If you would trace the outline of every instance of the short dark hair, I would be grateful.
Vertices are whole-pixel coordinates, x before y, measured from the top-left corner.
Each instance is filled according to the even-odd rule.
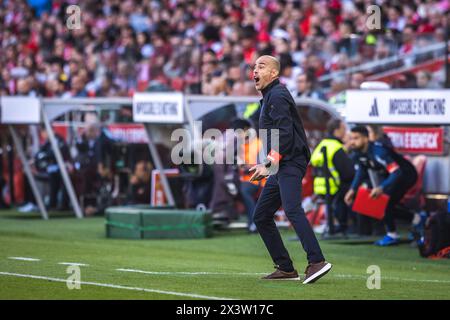
[[[340,128],[342,121],[341,119],[332,119],[327,122],[326,129],[328,134],[331,135],[335,132],[334,131]]]
[[[315,79],[316,81],[315,72],[313,68],[309,68],[303,73],[298,75],[304,75],[306,79],[306,82],[308,82],[312,84],[313,85],[315,85]]]
[[[382,136],[384,132],[383,131],[383,130],[382,126],[375,124],[370,124],[366,126],[368,127],[372,130],[376,137],[378,137]]]
[[[351,127],[351,132],[356,133],[358,133],[366,137],[369,137],[369,133],[367,127],[362,125],[358,125],[352,128]]]
[[[237,129],[244,129],[249,128],[251,127],[251,123],[248,120],[244,119],[239,119],[239,118],[232,121],[231,124],[232,129],[236,130]]]

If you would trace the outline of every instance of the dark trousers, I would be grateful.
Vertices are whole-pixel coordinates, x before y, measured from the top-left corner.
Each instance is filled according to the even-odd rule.
[[[347,189],[340,189],[335,195],[331,197],[331,204],[333,215],[338,221],[339,223],[339,231],[344,233],[346,232],[348,227],[349,209],[344,200],[345,192],[349,190]]]
[[[270,176],[257,202],[254,214],[254,222],[276,266],[285,271],[291,271],[293,268],[293,264],[281,238],[281,236],[274,222],[274,214],[281,205],[301,242],[303,248],[307,254],[308,263],[317,263],[325,260],[316,237],[301,205],[302,200],[301,195],[302,179],[306,170],[291,166],[285,166],[281,165],[277,174]]]
[[[402,178],[395,184],[395,188],[389,193],[390,198],[385,211],[384,222],[386,226],[387,232],[395,232],[396,230],[395,219],[396,207],[411,187],[416,183],[417,179],[417,172],[414,170],[407,170],[402,176]]]
[[[49,204],[49,208],[54,209],[67,209],[69,201],[67,192],[61,176],[59,172],[49,173],[49,190],[50,195]],[[58,196],[59,192],[62,192],[62,202],[59,206],[58,201]]]
[[[362,236],[370,236],[374,234],[375,235],[380,236],[385,234],[386,230],[384,221],[381,221],[364,215],[358,214],[356,214],[357,218],[358,234]]]
[[[256,202],[254,198],[259,189],[259,186],[247,181],[243,181],[242,183],[241,181],[241,195],[245,206],[248,219],[248,226],[250,226],[253,220],[253,213],[255,208]]]
[[[37,203],[37,201],[36,201],[30,185],[28,181],[28,179],[24,179],[24,203]]]
[[[2,178],[0,176],[0,209],[3,208],[4,208],[8,207],[3,197],[3,189],[5,184],[6,184]],[[1,172],[0,172],[1,175],[3,173]]]

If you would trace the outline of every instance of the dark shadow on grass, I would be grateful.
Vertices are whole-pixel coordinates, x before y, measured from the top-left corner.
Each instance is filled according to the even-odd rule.
[[[215,229],[213,233],[213,237],[211,238],[224,237],[230,237],[238,235],[248,235],[250,236],[255,235],[259,235],[256,233],[251,233],[249,232],[245,229]]]
[[[0,212],[0,218],[12,219],[23,220],[43,220],[41,215],[38,213],[32,212],[34,213],[21,213],[13,210],[9,210],[5,212]],[[49,211],[48,213],[49,219],[70,218],[76,218],[73,212],[71,211]]]
[[[365,239],[367,240],[355,240],[337,241],[329,241],[329,243],[337,244],[352,245],[368,245],[374,244],[374,243],[377,239],[375,238],[371,240]],[[399,241],[399,244],[408,244],[412,241],[405,239]]]

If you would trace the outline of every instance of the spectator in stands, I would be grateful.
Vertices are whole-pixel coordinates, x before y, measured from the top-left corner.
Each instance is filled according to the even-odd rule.
[[[33,8],[36,13],[36,14],[39,18],[43,13],[50,13],[51,9],[51,0],[27,0],[28,5]]]
[[[71,89],[70,91],[65,93],[62,97],[87,97],[87,92],[85,88],[85,80],[82,75],[74,75],[71,79],[70,85]]]
[[[406,72],[406,73],[399,75],[395,81],[394,81],[392,86],[395,88],[417,88],[417,84],[416,77],[412,72]]]
[[[300,74],[297,78],[297,97],[317,99],[324,100],[326,100],[325,95],[319,90],[315,89],[315,82],[314,77],[311,71]]]
[[[222,75],[214,75],[209,82],[205,83],[204,86],[203,90],[203,94],[207,95],[218,96],[229,95],[227,94],[231,91],[226,80]]]
[[[330,90],[328,94],[328,102],[333,105],[337,107],[338,106],[340,107],[345,106],[346,100],[346,91],[344,90],[348,89],[348,80],[344,77],[334,77],[331,82],[331,85]]]
[[[360,1],[332,1],[325,4],[313,1],[289,2],[279,0],[258,2],[237,0],[224,4],[202,0],[158,2],[130,0],[123,3],[112,0],[97,1],[89,0],[78,3],[83,14],[82,29],[68,30],[64,20],[66,7],[72,2],[39,0],[19,0],[0,3],[0,41],[3,54],[0,58],[2,69],[0,80],[2,94],[16,95],[19,79],[29,78],[32,89],[37,95],[52,96],[90,96],[113,95],[128,96],[137,91],[145,91],[151,82],[155,81],[174,90],[195,93],[207,91],[216,71],[225,77],[230,91],[236,81],[251,80],[251,72],[248,72],[256,56],[266,54],[276,55],[282,62],[282,79],[291,91],[295,91],[298,70],[311,70],[316,81],[316,89],[327,93],[328,99],[336,94],[335,88],[327,88],[334,83],[320,81],[321,76],[350,67],[395,55],[414,52],[418,48],[445,40],[445,20],[441,13],[445,4],[437,0],[414,3],[405,2],[395,3],[383,2],[380,6],[383,19],[380,33],[367,29],[364,3]],[[392,69],[393,64],[382,64],[371,70],[365,71],[365,75]],[[403,61],[406,65],[419,61],[417,57]],[[407,80],[397,84],[399,88],[411,83]],[[60,86],[56,86],[55,79],[61,81]]]
[[[131,204],[150,204],[151,188],[151,176],[152,166],[150,162],[146,161],[140,161],[136,163],[134,172],[130,179],[130,185],[129,189],[128,202]]]
[[[357,40],[352,35],[354,34],[352,22],[347,20],[348,21],[345,21],[339,25],[339,39],[337,43],[337,51],[341,53],[345,53],[348,57],[353,57],[357,52]]]
[[[239,64],[234,64],[230,66],[227,71],[227,80],[229,83],[230,87],[232,87],[236,82],[243,81],[244,79],[242,70]]]
[[[430,72],[424,71],[420,71],[416,73],[416,78],[417,88],[424,89],[429,89],[438,87],[432,82],[432,77]]]
[[[395,6],[396,5],[389,7],[388,12],[388,21],[386,27],[390,29],[394,29],[398,31],[402,31],[406,25],[406,21],[405,17],[401,16],[402,11],[401,7]]]
[[[389,148],[394,148],[394,147],[391,140],[387,134],[383,132],[383,127],[379,125],[373,124],[369,124],[371,125],[367,125],[367,127],[369,134],[369,140],[372,142],[378,142]]]
[[[287,52],[280,55],[280,62],[281,66],[280,75],[280,82],[286,85],[286,86],[290,92],[295,92],[296,88],[296,80],[298,76],[302,71],[293,60],[290,53]]]
[[[27,78],[22,78],[17,81],[17,95],[30,96],[36,96],[36,92],[32,89],[32,83],[33,79]]]
[[[45,96],[50,97],[60,97],[64,92],[64,83],[61,81],[57,79],[50,79],[52,80],[47,80],[45,83]]]
[[[102,81],[100,86],[96,94],[96,96],[106,97],[110,97],[117,96],[119,91],[119,90],[118,86],[113,83],[113,78],[110,76],[105,76]]]
[[[356,72],[356,73],[351,74],[350,81],[350,89],[360,89],[361,84],[363,83],[365,79],[364,74],[360,72]]]

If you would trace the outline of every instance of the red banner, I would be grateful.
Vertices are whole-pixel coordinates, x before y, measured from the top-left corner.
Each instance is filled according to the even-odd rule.
[[[444,152],[444,131],[443,127],[430,128],[402,127],[384,127],[383,130],[388,135],[397,151],[404,153],[418,153],[425,154],[442,155]]]
[[[107,126],[107,127],[114,139],[125,142],[129,143],[133,143],[146,144],[148,141],[146,132],[144,126],[141,124],[111,124]]]
[[[134,124],[123,123],[119,124],[110,124],[106,126],[111,135],[114,139],[120,141],[133,144],[146,144],[148,141],[146,132],[144,126],[141,124]],[[54,132],[67,140],[68,130],[68,125],[61,123],[56,123],[52,125]],[[83,127],[77,127],[77,133],[80,137],[83,131]]]

